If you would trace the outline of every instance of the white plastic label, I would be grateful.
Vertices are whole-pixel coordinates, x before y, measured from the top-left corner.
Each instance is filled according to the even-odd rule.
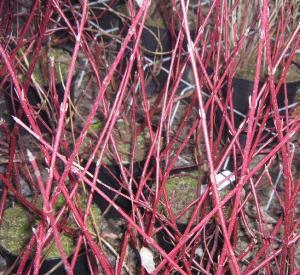
[[[150,275],[155,269],[155,266],[153,254],[151,250],[145,247],[142,247],[139,252],[141,259],[141,263],[142,265],[146,270]]]

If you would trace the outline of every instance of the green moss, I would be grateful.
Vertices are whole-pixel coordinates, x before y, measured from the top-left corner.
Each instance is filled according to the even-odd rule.
[[[62,49],[54,48],[50,48],[48,52],[48,56],[49,58],[53,57],[54,59],[54,67],[55,71],[56,83],[61,83],[61,82],[66,80],[68,75],[69,70],[69,66],[71,62],[71,55],[66,51]]]
[[[198,172],[196,171],[193,172],[188,174],[182,174],[179,176],[170,177],[167,182],[167,191],[169,192],[176,191],[178,188],[183,187],[196,188],[198,185]]]
[[[87,227],[88,231],[92,234],[96,234],[100,227],[101,221],[101,210],[94,204],[92,204],[90,208],[89,217],[88,216]],[[80,205],[84,212],[86,210],[87,204],[87,200],[83,195],[81,196],[80,197]],[[73,216],[72,221],[73,227],[78,228]],[[96,229],[95,227],[96,225]]]
[[[41,60],[39,59],[36,64],[34,68],[34,70],[32,76],[33,80],[41,86],[46,86],[48,84],[47,77],[46,78],[43,72],[42,73],[43,68],[41,62]]]
[[[98,121],[98,122],[91,124],[88,129],[88,133],[92,134],[95,133],[95,134],[99,133],[100,130],[102,130],[104,125],[102,124],[105,124],[101,121]]]
[[[70,256],[73,252],[75,248],[75,244],[74,239],[69,236],[65,234],[64,234],[60,236],[61,243],[64,251],[67,256]],[[50,242],[50,243],[45,249],[44,247],[43,256],[48,259],[60,257],[60,253],[58,249],[57,248],[55,241],[54,240]]]
[[[122,164],[127,164],[131,162],[133,141],[133,130],[132,125],[128,125],[123,119],[116,120],[116,122],[112,132],[113,137],[115,141],[118,152],[122,160]],[[150,137],[147,127],[137,136],[134,160],[135,162],[144,160],[150,147]],[[91,125],[88,130],[89,134],[99,136],[105,124],[102,120]],[[114,151],[112,147],[107,147],[106,152],[103,157],[103,163],[110,165],[115,163],[115,160],[113,156],[115,156]],[[83,158],[87,158],[86,154],[90,154],[90,148],[94,141],[89,135],[85,140],[81,153]],[[140,124],[136,123],[136,128],[140,128]]]
[[[50,58],[53,58],[54,64],[54,68],[56,84],[62,83],[60,82],[66,81],[69,69],[69,66],[71,62],[71,55],[66,51],[62,49],[54,48],[50,48],[47,53],[47,58],[45,63],[45,56],[39,56],[34,68],[32,75],[33,80],[40,86],[49,86],[49,81],[50,75],[49,70],[50,62]],[[25,74],[18,74],[19,78],[23,81],[25,80]],[[19,53],[22,57],[25,51],[22,48]],[[43,48],[41,53],[45,53],[47,49]],[[28,60],[25,63],[25,67],[28,68]],[[28,59],[30,58],[29,55]]]
[[[89,216],[87,226],[89,232],[94,235],[97,235],[98,232],[101,224],[101,215],[102,215],[101,211],[97,206],[93,204],[91,207],[90,215]]]
[[[58,212],[62,207],[65,203],[65,199],[63,195],[61,194],[59,195],[58,196],[56,202],[53,208],[55,214],[59,213]],[[40,197],[36,197],[38,198],[30,199],[29,200],[40,210],[44,209],[43,208],[43,199]]]
[[[42,57],[39,58],[34,69],[33,75],[34,79],[39,85],[43,86],[47,86],[49,85],[48,66],[50,66],[50,58],[53,58],[54,62],[55,79],[57,84],[62,82],[66,80],[68,73],[69,66],[71,59],[71,57],[69,53],[61,49],[54,49],[50,48],[47,55],[48,59],[46,64]],[[47,75],[44,74],[47,73]]]
[[[27,245],[33,233],[33,228],[36,227],[40,220],[36,218],[19,205],[15,205],[14,207],[7,208],[4,213],[3,221],[0,227],[0,245],[12,254],[18,255],[23,248]],[[92,235],[96,235],[99,230],[101,223],[101,210],[96,205],[92,204],[90,213],[87,224],[87,228]],[[71,235],[65,233],[61,233],[60,236],[63,248],[67,256],[69,256],[73,253],[76,244]],[[50,258],[60,257],[60,254],[57,248],[54,239],[43,251],[43,256]],[[72,215],[65,221],[65,225],[77,232],[79,228]],[[57,213],[65,203],[63,196],[59,196],[57,202],[54,207],[54,213]],[[84,211],[86,207],[86,201],[84,198],[80,198],[81,202],[80,203],[83,210]],[[41,209],[42,207],[42,200],[39,198],[36,202],[36,206]]]
[[[115,128],[113,130],[113,136],[115,140],[118,151],[124,164],[130,163],[133,143],[133,131],[131,125],[126,125],[125,121],[121,119],[116,122]],[[136,142],[135,156],[134,161],[141,161],[145,159],[147,155],[147,151],[150,147],[150,139],[149,134],[147,129],[146,129],[138,135]],[[104,163],[109,164],[114,163],[113,159],[108,150],[104,159]],[[139,124],[135,125],[138,129]]]
[[[66,202],[64,197],[61,193],[57,198],[55,205],[54,206],[54,210],[56,214],[63,206],[64,206]]]
[[[298,67],[294,64],[291,64],[289,68],[286,76],[286,80],[287,82],[291,82],[300,81],[300,71]],[[283,71],[283,66],[281,65],[277,71],[277,78],[279,79]],[[300,54],[296,54],[294,58],[294,61],[299,64],[300,62]]]
[[[254,81],[255,75],[255,67],[251,67],[249,68],[242,68],[238,70],[235,76],[239,78],[251,81]],[[263,74],[261,74],[261,78],[263,78]]]
[[[21,206],[16,206],[11,208],[6,209],[4,215],[1,227],[0,228],[0,242],[1,246],[5,248],[8,251],[16,255],[20,254],[19,253],[29,240],[32,234],[32,228],[33,224],[28,214]]]
[[[256,70],[256,66],[257,56],[255,55],[251,55],[253,56],[247,57],[247,62],[243,62],[243,64],[238,66],[236,72],[236,77],[242,78],[247,80],[254,81]],[[295,64],[291,64],[287,73],[286,78],[286,82],[291,82],[300,81],[300,71]],[[274,77],[276,82],[279,81],[280,78],[283,72],[283,65],[279,65]],[[268,75],[266,62],[263,62],[264,66],[261,69],[261,80],[264,80]],[[300,54],[299,54],[295,56],[294,60],[299,63],[300,61]]]
[[[160,2],[155,0],[156,1],[151,1],[151,2],[147,15],[145,22],[145,25],[149,27],[155,27],[162,28],[166,28],[166,23],[161,14],[160,10],[158,6]],[[125,4],[123,5],[119,5],[118,7],[118,11],[127,17],[129,17],[130,14],[128,10],[128,6]]]
[[[159,13],[155,12],[153,20],[151,17],[147,17],[146,22],[145,21],[146,26],[151,27],[155,27],[165,29],[166,27],[165,21],[164,20]]]
[[[168,179],[166,187],[168,195],[168,198],[171,204],[171,209],[175,215],[179,214],[183,209],[195,199],[197,195],[198,182],[198,178],[199,172],[195,171],[191,173],[183,173],[178,176],[173,176]],[[192,208],[184,214],[178,221],[184,223],[188,221],[194,208]],[[167,216],[167,211],[161,203],[158,210],[164,212]]]

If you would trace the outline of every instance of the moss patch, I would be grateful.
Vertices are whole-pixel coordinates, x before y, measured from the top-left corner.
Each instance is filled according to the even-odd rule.
[[[168,195],[169,200],[172,207],[171,209],[175,215],[179,214],[184,208],[197,198],[198,177],[199,173],[198,171],[195,171],[191,173],[183,173],[179,175],[171,177],[168,179],[166,187]],[[178,222],[186,223],[189,219],[194,209],[194,207],[187,211],[184,215],[179,218]],[[167,215],[167,211],[163,205],[160,205],[160,210],[164,211]]]
[[[132,128],[130,125],[126,125],[124,121],[122,120],[118,120],[116,124],[116,128],[113,134],[117,142],[117,147],[122,159],[124,163],[130,163],[131,158],[131,154],[133,143],[133,133]],[[147,149],[149,148],[150,144],[149,136],[147,130],[145,130],[137,136],[136,144],[135,157],[135,161],[141,161],[145,159],[146,157]],[[139,126],[138,124],[137,127]]]
[[[53,59],[54,64],[54,68],[55,78],[56,84],[63,83],[61,82],[66,81],[69,69],[69,66],[71,62],[71,57],[70,53],[63,49],[55,48],[50,48],[48,51],[45,47],[41,50],[41,54],[38,58],[33,71],[32,77],[35,82],[41,86],[49,86],[49,82],[50,74],[49,70],[50,66],[50,59]],[[26,57],[25,66],[28,69],[30,58],[33,53]],[[19,76],[22,81],[26,80],[25,79],[25,74],[20,74]],[[24,54],[24,49],[21,49],[19,53],[22,57]]]
[[[50,48],[47,55],[48,55],[49,58],[53,58],[54,62],[54,66],[56,79],[56,83],[61,83],[61,82],[66,80],[68,75],[69,70],[69,66],[71,62],[71,55],[65,50],[57,48]]]
[[[29,240],[32,234],[32,229],[33,223],[30,218],[28,214],[23,208],[19,206],[14,206],[16,207],[6,209],[4,215],[1,227],[0,228],[0,242],[1,246],[11,253],[17,255],[22,250]]]
[[[124,165],[130,163],[132,155],[132,149],[135,141],[136,143],[136,147],[135,152],[134,161],[141,161],[145,159],[147,155],[148,150],[150,147],[150,137],[147,129],[146,129],[138,135],[136,141],[133,140],[133,132],[132,125],[128,125],[123,119],[119,119],[115,124],[112,132],[118,151]],[[108,147],[106,153],[103,158],[103,163],[110,165],[115,163],[114,158],[114,152],[112,147]],[[99,122],[92,124],[89,130],[90,133],[94,132],[100,134],[104,124],[103,122]],[[136,129],[141,125],[136,124]]]
[[[76,243],[75,243],[74,239],[64,234],[60,236],[60,238],[62,245],[63,249],[67,256],[70,256],[73,252],[75,248]],[[60,253],[58,249],[57,248],[55,241],[54,240],[50,242],[50,243],[45,249],[44,247],[43,256],[48,259],[60,257]]]
[[[18,204],[5,210],[3,220],[0,229],[0,245],[9,252],[17,256],[28,243],[33,234],[33,230],[37,225],[41,219],[35,217]],[[101,211],[96,205],[92,204],[87,224],[87,228],[91,234],[96,236],[101,224]],[[61,233],[60,236],[63,248],[67,256],[70,256],[73,252],[77,241],[70,235],[65,233]],[[54,240],[43,249],[43,256],[47,258],[56,258],[61,256],[57,248]],[[64,224],[75,231],[80,230],[73,216],[71,215],[65,220]],[[65,204],[65,199],[60,195],[54,208],[54,213],[58,213],[59,209]],[[86,206],[86,201],[84,198],[80,198],[81,207],[85,212]],[[42,207],[42,200],[38,199],[36,203],[37,207],[41,209]]]
[[[256,55],[251,55],[253,56],[248,57],[246,61],[239,65],[236,71],[236,77],[252,81],[254,81],[256,69],[256,65],[257,57]],[[300,71],[295,64],[291,64],[288,70],[286,77],[286,82],[291,82],[300,81]],[[261,69],[261,80],[264,80],[268,74],[267,71],[267,67],[266,62],[263,62],[263,66]],[[277,70],[275,74],[275,81],[278,82],[283,72],[283,65],[280,65]],[[294,58],[294,62],[300,63],[300,54],[296,54]]]

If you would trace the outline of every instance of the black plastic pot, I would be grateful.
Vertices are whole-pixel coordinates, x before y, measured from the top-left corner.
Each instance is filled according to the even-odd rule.
[[[168,29],[164,28],[161,28],[145,26],[142,33],[141,38],[141,45],[144,50],[144,54],[149,57],[151,57],[155,56],[157,51],[157,55],[165,53],[165,55],[172,50],[172,38],[170,33]]]
[[[51,258],[49,259],[45,259],[42,263],[40,267],[39,274],[44,274],[51,271],[51,275],[67,275],[68,273],[65,269],[63,263],[61,263],[61,258]],[[75,266],[74,271],[74,275],[90,275],[91,273],[89,270],[89,268],[85,253],[83,253],[78,256]],[[11,253],[4,248],[0,246],[0,252],[1,256],[5,259],[7,264],[7,268],[8,268],[14,264],[17,259],[17,255],[15,255]],[[33,263],[32,260],[28,260],[24,269],[25,270]],[[11,274],[15,274],[17,272],[18,266],[17,264],[13,269]],[[55,267],[59,264],[60,264],[56,269]],[[70,261],[69,262],[71,261],[72,257],[70,257]],[[54,269],[53,271],[51,270]]]
[[[180,241],[178,240],[175,241],[175,245],[168,233],[164,230],[160,230],[156,235],[157,241],[159,245],[166,253],[170,253],[174,248]],[[213,257],[214,262],[218,263],[218,257],[219,257],[222,250],[223,245],[224,245],[223,241],[222,234],[219,235],[216,250]],[[197,262],[202,262],[204,266],[211,260],[210,256],[204,251],[202,255],[195,253],[194,258]],[[183,234],[187,227],[187,224],[183,223],[176,223],[178,231],[182,234]],[[215,229],[215,225],[213,224],[209,226],[208,226],[205,231],[207,235],[213,234],[213,233]],[[172,235],[176,238],[180,237],[175,232],[170,226],[167,226],[167,230],[172,233]],[[204,246],[203,241],[204,236],[200,235],[198,239],[199,248]],[[213,242],[209,242],[206,244],[208,247],[209,252],[212,248]],[[196,272],[192,274],[198,274]],[[177,274],[181,274],[179,273],[174,273]],[[181,261],[179,262],[183,264]]]
[[[249,80],[240,78],[235,76],[232,80],[232,86],[233,90],[232,97],[234,112],[234,118],[235,128],[237,129],[241,124],[243,122],[249,111],[249,97],[253,94],[254,82]],[[286,83],[287,93],[287,100],[288,110],[294,106],[296,94],[300,87],[300,81],[293,82]],[[285,115],[286,111],[285,94],[284,89],[284,85],[282,85],[277,95],[277,102],[281,116]],[[275,132],[274,127],[274,119],[268,119],[264,130],[262,134],[262,137],[264,140],[272,137]],[[239,138],[239,142],[242,148],[244,148],[246,144],[246,138],[247,134],[246,129],[240,133]],[[222,112],[218,110],[216,113],[216,127],[219,127],[223,116]],[[231,134],[226,126],[224,130],[223,139],[226,141],[231,138]],[[233,161],[231,158],[226,169],[233,170]],[[266,108],[271,104],[271,99],[269,95],[265,103]],[[224,97],[226,97],[227,85],[223,88]],[[259,82],[259,89],[263,86],[264,82]],[[238,159],[238,162],[241,162],[241,159]],[[244,128],[247,129],[247,126]]]
[[[111,199],[115,198],[116,192],[110,189],[110,187],[121,192],[125,195],[129,197],[128,189],[123,187],[120,183],[122,182],[120,167],[117,165],[109,165],[105,167],[102,165],[99,172],[98,179],[105,184],[109,186],[108,188],[98,183],[97,187]],[[94,194],[94,200],[95,204],[99,207],[102,213],[105,212],[105,218],[118,218],[122,217],[121,214],[102,197],[96,192]],[[132,208],[132,204],[131,200],[121,196],[119,196],[115,199],[115,203],[126,213],[130,215]],[[142,173],[145,163],[145,161],[134,162],[133,177],[136,181],[138,181]],[[180,173],[182,171],[192,171],[196,169],[193,166],[192,168],[188,167],[187,169],[182,169],[171,171],[171,175]],[[89,169],[89,172],[94,173],[96,165],[93,163]],[[154,162],[152,159],[148,167],[148,171],[154,167]],[[133,183],[133,194],[136,194],[137,188]],[[146,197],[149,193],[149,191],[143,189],[143,193]],[[126,163],[124,166],[129,171],[130,166]]]
[[[97,187],[111,199],[115,199],[115,202],[124,212],[130,215],[132,208],[132,202],[128,199],[124,197],[120,196],[115,197],[116,193],[109,188],[112,188],[118,190],[125,195],[129,197],[128,189],[121,185],[122,179],[120,168],[118,165],[111,165],[104,167],[103,164],[100,168],[98,179],[106,185],[110,187],[108,188],[99,183],[98,182]],[[106,218],[118,218],[122,217],[120,213],[112,206],[100,195],[96,191],[94,194],[94,200],[95,204],[99,207],[102,213],[106,212],[105,213]],[[142,172],[145,161],[134,163],[133,179],[138,180]],[[93,163],[89,169],[90,173],[94,173],[96,165]],[[133,183],[133,193],[135,194],[137,190],[136,186]],[[129,169],[129,165],[124,165],[125,169]]]
[[[33,108],[35,112],[37,124],[42,132],[43,133],[47,133],[47,132],[52,130],[54,126],[54,124],[51,117],[50,118],[46,111],[40,108],[41,102],[40,98],[37,92],[34,87],[29,87],[27,95],[27,98],[29,103]],[[12,115],[16,116],[16,115],[18,111],[21,106],[20,102],[15,93],[11,94],[7,91],[5,91],[5,95],[9,111]],[[63,99],[63,95],[64,91],[62,85],[57,83],[56,87],[59,103],[61,103]],[[25,114],[23,112],[23,114],[20,118],[26,125],[30,125],[29,124],[28,120]],[[48,88],[49,87],[44,88],[47,90]]]
[[[160,67],[158,73],[152,73],[156,70],[153,68],[151,69],[152,66],[147,67],[145,75],[149,75],[153,74],[149,82],[147,88],[147,93],[154,94],[160,92],[166,83],[167,79],[168,79],[171,62],[171,55],[174,45],[172,40],[172,36],[169,30],[165,28],[161,28],[145,26],[142,33],[141,38],[141,44],[145,58],[151,59],[155,59],[158,64],[161,62]],[[187,43],[185,40],[183,43],[183,47],[186,52],[186,47]],[[191,32],[192,40],[195,36],[195,33]],[[186,74],[186,72],[183,73]],[[185,78],[185,76],[182,77]]]
[[[247,114],[249,110],[249,98],[253,92],[254,82],[249,80],[234,77],[232,82],[233,90],[233,106],[236,112],[234,114],[235,124],[235,128],[239,127]],[[286,84],[287,92],[288,106],[292,106],[295,101],[296,93],[300,86],[300,80],[295,82],[290,82]],[[281,115],[284,115],[286,111],[285,106],[285,98],[284,85],[282,85],[277,95],[277,102]],[[262,133],[266,137],[270,136],[272,129],[274,126],[274,122],[271,118],[267,121],[266,130]],[[246,132],[242,132],[239,138],[241,146],[244,147],[246,142]],[[269,107],[271,100],[270,95],[266,101],[265,105]],[[263,82],[259,82],[259,88],[263,87]]]
[[[157,241],[161,248],[163,248],[166,253],[169,253],[174,247],[174,246],[170,237],[165,230],[160,230],[156,235]],[[178,230],[181,234],[184,233],[185,229],[187,228],[187,224],[183,223],[176,223],[177,228]],[[167,228],[169,232],[176,236],[176,234],[174,230],[168,226]],[[156,224],[156,226],[159,226],[159,224]]]
[[[233,106],[235,110],[244,115],[247,115],[249,108],[249,97],[253,94],[254,81],[252,81],[240,78],[234,77],[232,82],[233,90]],[[287,89],[287,93],[288,105],[292,105],[294,103],[297,90],[300,90],[300,80],[295,82],[290,82],[286,84]],[[277,101],[279,109],[285,109],[285,100],[284,85],[282,85],[278,93],[277,97]],[[235,128],[239,127],[244,118],[241,114],[235,113]],[[263,87],[263,82],[259,82],[259,88]],[[270,98],[266,101],[266,105],[270,104]],[[284,113],[284,110],[282,110],[281,113]]]

